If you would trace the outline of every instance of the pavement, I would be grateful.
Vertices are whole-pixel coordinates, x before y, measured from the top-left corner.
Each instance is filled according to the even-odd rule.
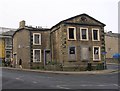
[[[110,69],[102,70],[88,71],[53,71],[41,70],[27,69],[16,68],[8,67],[3,67],[1,68],[13,70],[26,71],[37,72],[42,73],[46,73],[59,74],[105,74],[116,73],[120,72],[120,70],[116,69]]]

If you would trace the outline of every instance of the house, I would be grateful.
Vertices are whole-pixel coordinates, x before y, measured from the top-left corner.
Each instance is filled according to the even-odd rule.
[[[93,65],[91,66],[96,66],[99,64],[97,63],[102,64],[104,61],[104,55],[102,55],[102,52],[106,51],[105,50],[104,30],[104,26],[106,25],[97,20],[86,14],[81,14],[68,19],[62,21],[51,28],[51,44],[52,60],[62,63],[64,68],[69,67],[76,66],[74,67],[78,66],[78,68],[85,68],[89,65],[87,64],[90,63]]]
[[[10,62],[12,57],[12,47],[13,49],[12,44],[13,46],[12,41],[12,37],[15,31],[15,29],[13,29],[2,33],[4,42],[5,50],[4,49],[5,53],[5,62]]]
[[[13,57],[14,65],[15,67],[19,67],[19,62],[20,58],[22,60],[22,64],[23,68],[29,68],[27,69],[33,68],[39,66],[43,66],[46,59],[45,57],[49,57],[47,59],[51,60],[50,57],[51,56],[50,51],[50,29],[47,29],[39,27],[34,28],[34,27],[29,26],[25,26],[25,21],[21,21],[20,24],[20,26],[14,34],[13,37]]]
[[[5,51],[4,44],[3,37],[1,33],[0,36],[0,65],[5,58],[5,56],[4,49]]]
[[[5,63],[7,63],[11,61],[12,55],[12,35],[14,34],[15,30],[16,29],[10,28],[0,27],[1,34],[0,37],[1,35],[0,39],[2,48],[0,48],[1,49],[0,52],[2,52],[2,58]]]
[[[104,56],[101,52],[105,52],[105,47],[104,32],[104,28],[105,24],[104,24],[90,16],[86,14],[81,14],[62,21],[57,24],[50,29],[40,28],[36,28],[25,26],[25,21],[20,22],[20,27],[15,33],[13,36],[13,53],[16,66],[18,65],[19,59],[22,59],[23,61],[23,67],[26,68],[31,68],[37,66],[35,65],[39,66],[43,65],[46,66],[46,63],[50,61],[50,62],[54,62],[62,65],[63,68],[61,69],[66,70],[71,69],[71,70],[75,69],[79,69],[79,70],[87,68],[88,64],[91,64],[93,68],[97,67],[100,63],[101,64],[103,65],[104,61]]]
[[[105,45],[107,54],[106,55],[106,61],[109,62],[115,62],[116,61],[117,62],[113,57],[114,54],[120,53],[120,52],[119,48],[120,50],[119,44],[120,46],[120,34],[118,33],[112,33],[112,31],[108,31],[110,32],[106,32],[105,35]]]

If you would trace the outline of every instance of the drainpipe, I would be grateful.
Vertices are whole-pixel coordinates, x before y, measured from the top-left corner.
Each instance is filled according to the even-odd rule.
[[[30,61],[29,59],[30,64],[30,68],[31,70],[32,66],[31,58],[32,60],[31,55],[32,57],[31,52],[31,48],[32,50],[31,45],[31,31],[29,31],[29,38],[30,40],[29,45],[29,49],[30,53],[29,51],[30,55]]]

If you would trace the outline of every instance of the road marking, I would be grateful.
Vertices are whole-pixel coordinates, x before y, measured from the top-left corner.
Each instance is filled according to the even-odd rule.
[[[25,80],[18,78],[14,78],[17,80],[23,81]]]
[[[76,86],[89,87],[97,86],[100,87],[110,86],[114,86],[119,87],[119,85],[117,84],[101,84],[97,85],[89,84],[83,84],[79,85],[58,85],[58,87],[63,87],[61,88],[66,87],[71,86],[69,87]]]
[[[38,82],[34,81],[32,82],[36,84]]]
[[[55,86],[58,88],[65,89],[69,89],[71,88],[63,87],[60,85]]]

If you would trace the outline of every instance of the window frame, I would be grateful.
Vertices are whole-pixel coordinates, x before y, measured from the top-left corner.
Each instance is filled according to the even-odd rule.
[[[41,39],[42,41],[41,37],[41,33],[33,33],[33,45],[41,45]],[[35,35],[39,35],[39,44],[35,43]]]
[[[93,46],[93,61],[100,61],[101,59],[101,47],[99,46]],[[99,59],[95,59],[94,50],[95,47],[99,48],[99,53],[98,51],[99,57]]]
[[[67,30],[67,34],[68,40],[76,40],[76,27],[68,27]],[[70,39],[69,36],[69,28],[74,28],[74,39]]]
[[[88,33],[88,28],[81,27],[80,30],[80,40],[84,41],[88,41],[89,40]],[[82,39],[82,29],[86,29],[86,39]]]
[[[33,62],[36,63],[42,62],[41,57],[41,49],[33,49]],[[38,50],[40,51],[40,61],[35,61],[34,57],[35,59],[35,51]]]
[[[92,28],[92,41],[100,41],[100,33],[98,32],[100,32],[98,28]],[[96,30],[97,30],[97,34],[98,38],[97,36],[98,40],[94,40],[94,36],[93,31]]]

